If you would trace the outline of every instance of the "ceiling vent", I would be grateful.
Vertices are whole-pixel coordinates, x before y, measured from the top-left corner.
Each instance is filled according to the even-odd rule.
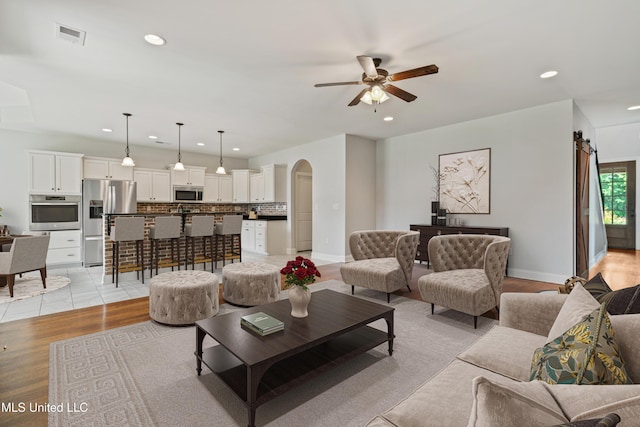
[[[83,46],[85,42],[86,32],[82,30],[77,29],[64,25],[56,23],[56,38],[64,40],[71,43]]]
[[[172,143],[158,140],[156,140],[152,142],[155,142],[153,143],[164,145],[172,145],[170,144]]]

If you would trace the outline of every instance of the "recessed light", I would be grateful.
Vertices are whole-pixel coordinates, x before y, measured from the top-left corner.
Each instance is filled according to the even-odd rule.
[[[236,147],[231,150],[235,151],[240,151],[240,149]]]
[[[150,44],[157,46],[161,46],[165,44],[166,40],[163,38],[157,35],[153,34],[148,34],[144,36],[144,40]]]
[[[102,131],[105,132],[112,132],[112,129],[107,128],[103,128]]]
[[[551,70],[546,72],[545,72],[540,75],[540,78],[545,79],[553,77],[557,75],[558,73],[557,71]]]
[[[150,136],[147,138],[152,139],[154,140],[159,138],[158,137],[154,135],[148,135]]]
[[[640,110],[640,105],[636,105],[634,106],[628,107],[627,110],[632,111],[636,110]]]
[[[205,143],[199,142],[195,145],[201,146],[205,146]]]
[[[387,116],[382,120],[386,121],[390,121],[394,120],[394,118],[390,116]]]

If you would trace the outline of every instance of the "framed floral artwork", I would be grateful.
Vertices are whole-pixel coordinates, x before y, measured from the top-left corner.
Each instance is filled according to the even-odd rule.
[[[490,172],[491,148],[439,155],[439,198],[440,206],[446,209],[448,213],[457,214],[490,214]]]

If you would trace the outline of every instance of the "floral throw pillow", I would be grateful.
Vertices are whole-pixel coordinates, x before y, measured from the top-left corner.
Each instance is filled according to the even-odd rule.
[[[632,384],[615,341],[613,328],[603,303],[599,308],[587,315],[578,323],[569,329],[563,334],[535,351],[532,361],[530,380],[540,380],[552,384]]]

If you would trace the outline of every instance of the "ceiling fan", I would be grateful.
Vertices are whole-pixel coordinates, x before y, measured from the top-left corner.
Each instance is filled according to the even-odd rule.
[[[316,87],[321,87],[347,85],[358,85],[365,84],[369,86],[362,90],[347,106],[355,106],[361,101],[370,104],[379,104],[389,99],[387,93],[395,96],[407,102],[412,102],[418,97],[389,83],[401,80],[437,73],[439,68],[434,64],[392,74],[389,74],[385,69],[378,68],[381,62],[381,58],[372,58],[368,56],[361,55],[356,57],[364,71],[362,75],[362,80],[358,81],[327,83],[321,83],[313,85]]]

